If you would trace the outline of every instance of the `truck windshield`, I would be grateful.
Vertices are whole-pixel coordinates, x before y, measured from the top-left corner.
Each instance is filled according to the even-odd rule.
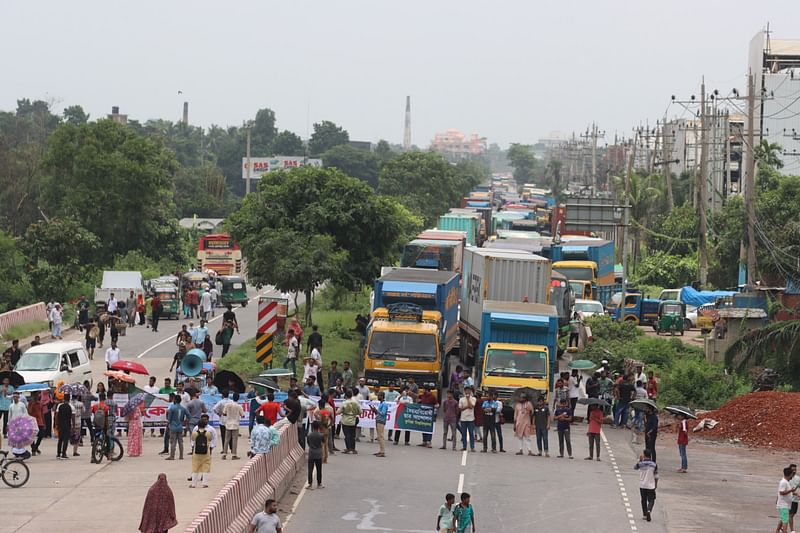
[[[434,335],[413,333],[376,331],[372,333],[369,352],[369,357],[375,359],[390,359],[405,358],[419,360],[427,360],[431,361],[436,359],[436,339]]]
[[[513,350],[497,349],[491,349],[487,351],[485,367],[487,376],[542,376],[546,375],[547,369],[547,353],[542,351]]]
[[[23,355],[15,367],[15,371],[37,371],[54,370],[58,369],[59,354],[53,353],[28,353]]]
[[[563,267],[559,266],[559,267],[553,269],[565,276],[570,280],[575,280],[594,281],[594,273],[593,269],[589,268],[579,268]]]

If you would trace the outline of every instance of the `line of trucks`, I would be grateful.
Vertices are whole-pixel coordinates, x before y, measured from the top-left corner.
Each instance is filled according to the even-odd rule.
[[[526,186],[521,197],[507,178],[495,178],[491,186],[479,187],[461,201],[461,206],[440,217],[438,227],[421,233],[405,246],[399,267],[387,267],[374,284],[372,314],[365,340],[363,367],[368,386],[400,385],[413,376],[419,386],[441,391],[449,386],[451,354],[457,354],[464,367],[473,368],[476,386],[496,393],[510,408],[515,390],[529,388],[549,399],[558,372],[557,343],[560,332],[568,331],[575,295],[609,299],[621,288],[614,276],[614,247],[612,242],[583,235],[553,237],[546,218],[554,200],[544,191]]]

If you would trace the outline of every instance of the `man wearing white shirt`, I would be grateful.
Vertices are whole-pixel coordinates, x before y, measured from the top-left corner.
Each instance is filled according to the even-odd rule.
[[[106,309],[109,314],[113,314],[118,308],[118,304],[117,300],[114,295],[115,294],[111,292],[109,300],[108,299],[107,304]]]
[[[322,361],[321,354],[318,348],[314,347],[309,354],[309,358],[313,359],[316,364],[316,369],[322,369]],[[317,377],[317,383],[320,389],[324,391],[324,385],[322,379],[322,372],[317,372],[316,379]]]
[[[110,347],[106,350],[105,355],[105,361],[107,365],[108,370],[112,364],[120,360],[120,350],[117,346],[116,342],[112,340]]]
[[[580,385],[583,378],[579,373],[578,369],[573,369],[570,378],[569,376],[568,392],[570,400],[571,412],[574,416],[574,411],[578,400],[580,396]]]
[[[149,376],[149,384],[142,389],[147,393],[155,395],[159,394],[160,388],[156,384],[156,376]],[[154,428],[151,428],[150,434],[152,438],[155,436],[155,432]]]
[[[206,289],[202,294],[200,299],[200,303],[201,315],[204,320],[208,319],[212,309],[212,298],[210,292]]]

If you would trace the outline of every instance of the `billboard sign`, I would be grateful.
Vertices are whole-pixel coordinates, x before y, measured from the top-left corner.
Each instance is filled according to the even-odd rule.
[[[277,170],[288,169],[304,166],[322,167],[322,159],[313,159],[300,156],[276,156],[267,158],[263,157],[250,157],[250,163],[252,167],[251,172],[251,179],[259,179],[263,174]],[[247,158],[242,158],[242,179],[247,179]]]

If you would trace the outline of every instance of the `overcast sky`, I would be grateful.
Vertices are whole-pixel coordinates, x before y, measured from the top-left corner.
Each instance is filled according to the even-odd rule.
[[[710,88],[726,93],[734,86],[744,91],[748,42],[769,21],[775,38],[800,38],[800,1],[686,0],[520,1],[381,0],[195,1],[2,0],[0,109],[12,110],[18,97],[53,99],[57,110],[79,103],[95,118],[105,115],[114,104],[134,119],[179,118],[184,98],[190,102],[190,122],[201,126],[239,124],[264,106],[275,110],[279,129],[291,129],[305,138],[312,122],[328,119],[343,125],[355,140],[402,142],[405,96],[412,96],[412,142],[427,147],[434,133],[449,128],[478,133],[504,146],[511,142],[533,142],[553,131],[582,131],[594,119],[612,140],[615,131],[628,136],[633,126],[662,117],[672,93],[685,98],[697,90],[703,73]]]

